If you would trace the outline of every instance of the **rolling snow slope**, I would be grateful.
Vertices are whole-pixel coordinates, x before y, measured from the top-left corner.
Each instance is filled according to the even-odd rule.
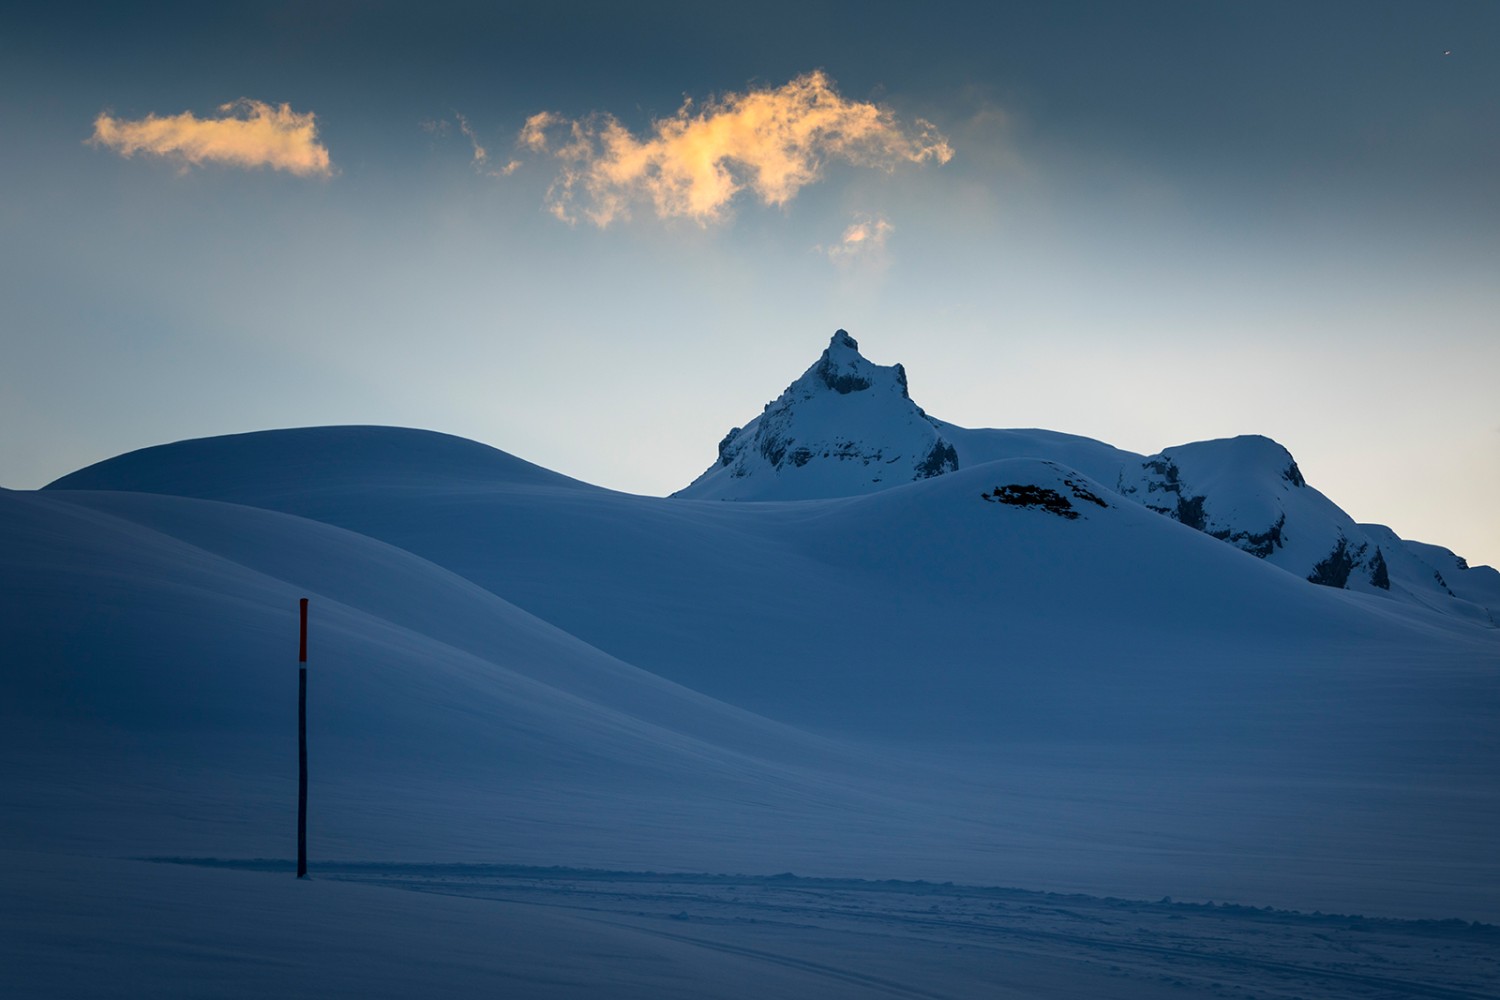
[[[775,802],[777,825],[840,801],[856,814],[868,808],[832,745],[702,697],[602,654],[431,563],[368,538],[313,522],[246,507],[140,494],[37,495],[1,492],[7,662],[3,695],[7,843],[24,848],[110,849],[128,853],[279,853],[291,818],[284,777],[296,771],[288,711],[296,702],[289,629],[297,596],[310,595],[314,610],[311,678],[315,785],[329,790],[312,819],[317,851],[388,857],[420,852],[471,857],[535,849],[537,861],[615,847],[591,840],[614,823],[637,822],[673,857],[691,857],[707,822],[716,839],[754,836],[753,817],[734,834],[724,816],[691,807],[694,801],[720,802],[734,816],[746,801]]]
[[[357,770],[333,771],[347,791],[334,846],[344,857],[407,852],[514,859],[806,870],[864,876],[941,877],[1089,890],[1449,916],[1497,913],[1491,831],[1500,815],[1495,631],[1387,597],[1318,587],[1142,506],[1070,468],[1033,458],[992,462],[865,495],[795,502],[731,503],[627,496],[544,475],[504,454],[470,445],[461,466],[423,480],[393,473],[380,459],[382,437],[404,465],[430,440],[446,455],[463,449],[438,435],[366,427],[252,434],[145,450],[82,472],[60,484],[94,488],[5,495],[57,517],[94,519],[161,553],[160,580],[225,559],[235,572],[169,585],[173,592],[204,592],[203,636],[175,670],[186,679],[212,658],[209,624],[224,622],[223,591],[260,632],[289,612],[298,587],[362,612],[336,633],[353,644],[346,671],[369,660],[382,687],[339,695],[403,737],[389,745],[390,770],[439,822],[425,826],[405,807],[378,805],[380,782]],[[130,577],[135,555],[56,554],[70,528],[26,558],[111,578]],[[409,664],[468,655],[473,683],[439,699]],[[132,671],[155,673],[159,643],[131,632],[119,644]],[[259,757],[244,764],[241,782],[267,801],[278,769]],[[310,455],[341,453],[354,436],[369,456],[322,475]],[[284,581],[274,600],[242,594],[244,571]],[[238,837],[271,838],[280,825],[234,816]],[[262,703],[233,689],[216,696],[232,715]],[[275,652],[265,643],[234,669],[257,670]],[[82,617],[101,601],[62,583]],[[169,488],[197,494],[197,500],[124,492]],[[515,673],[547,687],[520,699]],[[349,769],[377,749],[348,743]],[[535,638],[518,666],[514,630]],[[475,717],[448,739],[454,711]]]

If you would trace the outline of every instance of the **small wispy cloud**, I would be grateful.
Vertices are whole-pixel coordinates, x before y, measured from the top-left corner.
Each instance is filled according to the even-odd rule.
[[[472,151],[471,164],[476,172],[492,176],[508,176],[521,166],[520,161],[512,159],[499,166],[493,166],[488,149],[482,143],[477,133],[463,114],[454,111],[454,119],[461,134],[469,141]],[[441,137],[446,137],[451,130],[447,120],[423,121],[420,125],[424,130]]]
[[[570,224],[581,216],[601,228],[628,216],[636,202],[647,203],[659,218],[688,218],[705,225],[723,218],[736,195],[748,188],[764,205],[785,205],[804,187],[818,180],[826,161],[839,160],[863,167],[890,170],[904,163],[949,162],[954,150],[932,124],[918,118],[908,127],[898,122],[893,112],[874,103],[844,99],[823,72],[815,70],[778,87],[724,95],[698,106],[688,99],[674,116],[653,122],[648,133],[639,138],[607,112],[574,121],[546,110],[527,119],[517,144],[529,152],[552,155],[562,166],[547,195],[550,212]]]
[[[488,169],[489,157],[487,151],[463,114],[455,113],[455,118],[462,133],[470,142],[473,154],[472,161],[476,170]]]
[[[481,144],[478,136],[463,115],[454,113],[462,134],[470,141],[473,151],[472,162],[475,170],[494,176],[508,176],[520,167],[520,161],[512,159],[500,166],[491,166],[488,150]]]
[[[886,218],[877,216],[860,215],[844,230],[839,241],[831,246],[815,248],[837,263],[879,255],[883,251],[889,236],[895,228]]]
[[[327,149],[318,140],[314,113],[293,111],[285,103],[275,106],[257,100],[244,99],[219,106],[219,117],[200,118],[191,112],[167,116],[148,115],[145,119],[118,119],[105,112],[97,116],[90,142],[112,149],[128,158],[139,152],[175,160],[185,166],[213,163],[244,168],[266,167],[303,176],[331,176],[334,172]]]

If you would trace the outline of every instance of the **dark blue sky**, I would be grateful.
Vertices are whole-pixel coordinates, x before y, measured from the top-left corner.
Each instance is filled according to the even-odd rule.
[[[1289,180],[1361,177],[1426,185],[1435,176],[1469,194],[1495,194],[1496,114],[1500,112],[1500,10],[1492,3],[1085,3],[800,5],[764,4],[726,10],[695,3],[645,5],[448,3],[418,13],[407,3],[49,5],[8,17],[4,52],[17,93],[6,104],[58,109],[75,101],[143,112],[171,107],[188,90],[251,94],[322,108],[325,135],[374,140],[397,116],[433,115],[445,104],[515,116],[541,105],[582,114],[614,94],[622,117],[671,114],[685,95],[705,96],[757,81],[774,85],[817,66],[829,71],[847,94],[863,97],[889,92],[951,112],[956,102],[988,100],[1021,110],[1039,134],[1082,139],[1173,159],[1179,168],[1223,176],[1281,173]]]
[[[1488,3],[1135,3],[649,5],[309,3],[41,5],[0,15],[0,129],[6,137],[0,291],[9,307],[0,415],[14,431],[0,440],[0,483],[28,488],[116,451],[201,434],[323,422],[410,423],[467,435],[607,486],[663,493],[686,483],[713,458],[713,444],[811,362],[835,325],[850,328],[875,361],[907,363],[915,397],[937,416],[975,426],[1045,425],[1144,451],[1227,433],[1266,432],[1293,450],[1312,481],[1353,513],[1488,562],[1500,561],[1500,535],[1487,498],[1500,491],[1500,328],[1500,5]],[[884,108],[907,134],[924,118],[951,146],[953,158],[869,165],[821,155],[817,177],[775,205],[740,191],[713,220],[664,218],[632,193],[629,214],[602,228],[549,215],[563,161],[524,154],[515,139],[528,117],[549,110],[565,122],[604,112],[641,138],[683,104],[776,87],[822,68],[845,100]],[[114,152],[88,143],[96,116],[207,115],[240,97],[311,113],[334,170],[326,178]],[[835,252],[856,226],[874,236],[857,256]],[[458,116],[491,157],[479,170]]]

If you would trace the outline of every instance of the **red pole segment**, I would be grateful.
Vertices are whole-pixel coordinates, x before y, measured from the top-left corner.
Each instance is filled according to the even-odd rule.
[[[307,873],[306,840],[307,785],[308,781],[306,732],[307,636],[308,599],[303,597],[300,601],[299,681],[298,731],[299,743],[299,782],[297,828],[297,878],[305,878]]]

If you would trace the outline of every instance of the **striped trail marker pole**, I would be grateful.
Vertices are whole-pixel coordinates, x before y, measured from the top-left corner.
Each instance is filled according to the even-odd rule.
[[[297,833],[297,878],[307,877],[306,840],[307,785],[308,781],[306,727],[307,663],[307,636],[308,598],[300,598],[300,606],[298,738],[299,742],[299,771]]]

